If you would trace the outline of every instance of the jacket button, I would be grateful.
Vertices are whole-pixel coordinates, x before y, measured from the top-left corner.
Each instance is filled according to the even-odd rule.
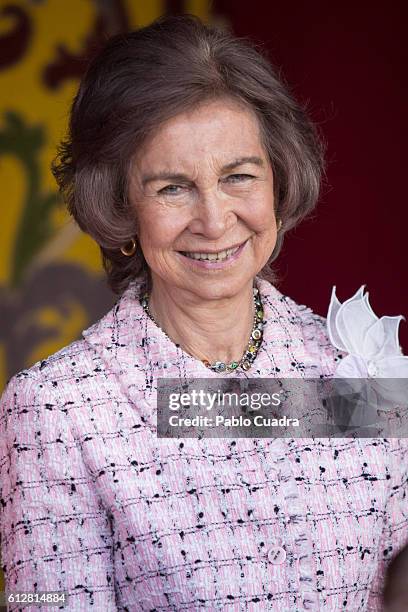
[[[317,602],[316,594],[313,592],[303,592],[303,608],[306,610],[311,610],[315,609],[315,605]]]
[[[281,564],[285,561],[286,557],[286,552],[283,547],[277,546],[273,546],[268,552],[268,559],[272,564],[277,565]]]

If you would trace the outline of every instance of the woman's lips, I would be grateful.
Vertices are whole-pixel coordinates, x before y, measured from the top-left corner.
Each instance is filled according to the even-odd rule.
[[[188,262],[191,266],[209,270],[222,269],[228,267],[232,264],[239,258],[245,247],[248,241],[248,238],[245,242],[240,245],[237,251],[224,260],[220,261],[199,260],[186,256],[182,252],[178,252],[185,262]]]

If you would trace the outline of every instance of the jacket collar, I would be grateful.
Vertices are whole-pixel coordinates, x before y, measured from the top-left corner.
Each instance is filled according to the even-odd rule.
[[[143,290],[143,285],[133,280],[114,306],[103,318],[83,332],[84,340],[97,352],[104,362],[106,368],[125,380],[126,385],[132,387],[147,383],[145,379],[155,379],[159,377],[197,377],[201,378],[224,377],[210,371],[198,360],[190,356],[172,342],[145,313],[139,301]],[[248,374],[241,370],[235,374],[240,377],[303,377],[308,364],[308,356],[306,352],[299,307],[291,300],[282,295],[276,288],[267,281],[256,277],[255,283],[260,292],[264,308],[266,322],[262,346],[252,367]]]

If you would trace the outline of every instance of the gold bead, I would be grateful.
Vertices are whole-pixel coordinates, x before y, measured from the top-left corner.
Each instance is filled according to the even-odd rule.
[[[261,331],[259,329],[255,329],[255,331],[254,329],[251,335],[254,340],[259,340],[261,337]]]

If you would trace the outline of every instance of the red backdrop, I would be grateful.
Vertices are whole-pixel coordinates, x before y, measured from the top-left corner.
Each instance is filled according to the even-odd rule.
[[[406,114],[408,107],[406,80],[407,56],[406,52],[407,24],[403,2],[329,2],[321,0],[310,2],[271,1],[243,2],[217,0],[214,4],[215,13],[227,16],[236,34],[250,37],[266,47],[272,60],[283,72],[297,98],[308,103],[313,118],[319,122],[328,144],[328,187],[322,197],[313,220],[306,221],[287,237],[279,261],[280,289],[300,303],[305,303],[320,314],[326,315],[332,285],[336,285],[340,300],[351,296],[361,284],[366,284],[373,309],[378,316],[402,314],[408,318],[407,266],[408,220],[406,189],[408,170],[405,149],[407,138]],[[402,321],[400,336],[404,352],[408,354],[408,323]]]

